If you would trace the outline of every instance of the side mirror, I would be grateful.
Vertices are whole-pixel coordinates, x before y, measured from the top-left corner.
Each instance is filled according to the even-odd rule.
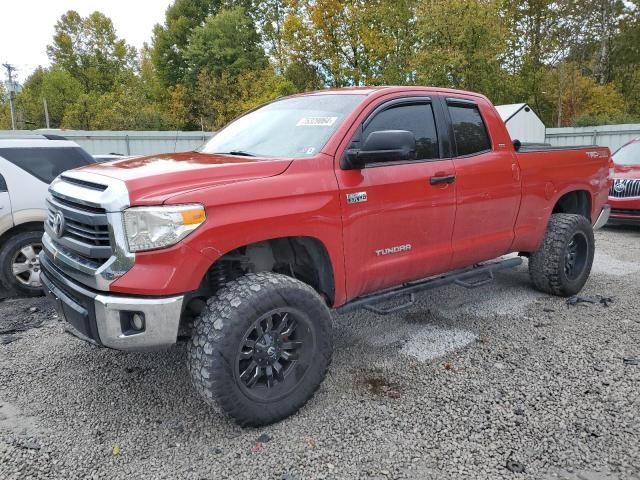
[[[522,144],[520,140],[516,139],[515,138],[512,142],[513,145],[516,152],[518,152],[521,148]]]
[[[413,133],[405,130],[386,130],[371,132],[360,149],[349,149],[345,154],[342,160],[342,169],[363,169],[366,163],[374,163],[378,162],[410,160],[415,158],[416,154],[416,141]]]

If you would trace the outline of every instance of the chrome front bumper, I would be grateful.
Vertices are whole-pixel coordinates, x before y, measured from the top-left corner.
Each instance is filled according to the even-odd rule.
[[[41,257],[42,274],[41,278],[45,292],[56,302],[58,310],[71,327],[70,332],[86,341],[109,348],[127,351],[142,351],[166,348],[176,343],[184,299],[183,295],[168,297],[132,297],[106,294],[89,290],[62,274],[43,253]],[[134,314],[142,315],[144,322],[143,328],[137,331],[133,326],[132,319]]]
[[[605,205],[601,211],[601,212],[593,226],[594,230],[596,230],[601,228],[608,222],[611,211],[611,207],[609,205]]]

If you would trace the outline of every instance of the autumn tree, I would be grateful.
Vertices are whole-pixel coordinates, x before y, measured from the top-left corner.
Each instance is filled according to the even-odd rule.
[[[102,13],[95,12],[84,18],[72,10],[62,16],[60,20],[56,23],[53,43],[47,47],[47,52],[53,65],[66,71],[81,83],[85,91],[106,92],[112,89],[118,80],[119,76],[132,70],[136,64],[136,50],[117,37],[112,21]]]
[[[332,86],[396,83],[404,84],[411,81],[409,62],[415,43],[415,33],[414,0],[299,0],[293,3],[295,7],[285,24],[284,34],[293,53],[297,58],[307,57],[318,67],[326,82]]]
[[[416,54],[412,57],[418,83],[423,84],[444,86],[481,92],[499,103],[510,99],[510,92],[508,74],[504,68],[504,58],[507,54],[507,26],[501,15],[501,4],[494,0],[435,0],[422,3],[418,11],[418,35],[420,39]]]

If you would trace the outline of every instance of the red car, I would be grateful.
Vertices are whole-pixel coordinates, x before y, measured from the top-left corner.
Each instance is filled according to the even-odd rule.
[[[633,224],[640,225],[640,139],[636,139],[628,143],[615,152],[613,156],[614,166],[615,171],[614,176],[614,182],[610,190],[608,202],[611,208],[609,224]]]
[[[264,425],[293,414],[313,395],[327,372],[332,352],[332,311],[365,308],[382,315],[412,306],[416,292],[452,283],[471,289],[493,280],[495,271],[523,263],[519,256],[494,260],[513,251],[527,258],[533,287],[562,297],[579,293],[589,276],[595,249],[593,230],[607,222],[609,210],[606,204],[610,183],[610,151],[603,147],[525,148],[511,138],[498,112],[484,96],[469,92],[423,87],[381,87],[321,91],[280,99],[247,113],[220,131],[197,152],[161,155],[110,162],[62,174],[51,186],[41,261],[42,281],[77,336],[101,346],[130,352],[172,346],[180,334],[188,337],[187,363],[195,388],[206,402],[219,405],[242,425]],[[395,306],[385,308],[385,300],[396,298]]]

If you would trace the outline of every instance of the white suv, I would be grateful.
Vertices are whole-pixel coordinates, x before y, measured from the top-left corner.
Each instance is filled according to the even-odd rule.
[[[46,199],[48,187],[52,180],[64,171],[95,163],[94,159],[75,142],[34,136],[30,138],[20,138],[0,139],[0,279],[6,288],[14,293],[32,296],[41,294],[40,269],[38,255],[42,248],[43,223],[47,215]]]

